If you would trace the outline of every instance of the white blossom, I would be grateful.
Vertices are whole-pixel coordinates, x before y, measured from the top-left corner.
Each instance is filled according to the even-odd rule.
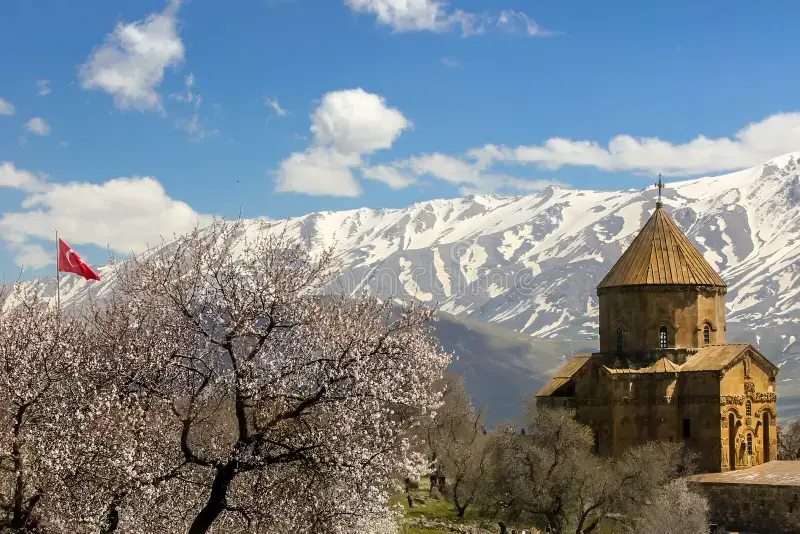
[[[232,243],[244,231],[243,223],[219,222],[140,257],[114,265],[117,284],[111,294],[81,310],[63,316],[25,295],[16,297],[27,304],[0,314],[0,462],[0,525],[79,533],[324,532],[389,532],[397,516],[386,504],[398,480],[425,467],[410,436],[418,416],[433,411],[440,401],[432,386],[450,361],[433,340],[427,325],[433,318],[432,310],[413,304],[400,310],[371,298],[321,296],[322,287],[335,275],[330,251],[312,258],[303,246],[264,232],[234,251]]]

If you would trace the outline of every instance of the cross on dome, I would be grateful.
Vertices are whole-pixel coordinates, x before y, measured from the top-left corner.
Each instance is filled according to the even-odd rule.
[[[660,172],[658,175],[658,181],[655,185],[658,189],[658,196],[657,207],[661,207],[663,206],[662,201],[662,189],[665,187],[662,180],[662,175]]]

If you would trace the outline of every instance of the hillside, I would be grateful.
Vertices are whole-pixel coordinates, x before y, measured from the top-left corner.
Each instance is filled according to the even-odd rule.
[[[490,423],[516,418],[522,411],[521,400],[542,387],[552,373],[576,352],[584,352],[594,350],[591,342],[537,339],[496,326],[441,312],[434,328],[436,336],[444,349],[454,354],[455,359],[448,369],[463,376],[477,406],[487,406],[487,419]]]
[[[489,376],[498,384],[519,380],[521,368],[530,376],[548,372],[559,357],[573,349],[595,346],[598,304],[595,287],[654,210],[656,188],[621,191],[584,191],[550,187],[535,194],[515,197],[475,196],[425,202],[395,210],[369,209],[315,213],[278,223],[251,222],[245,233],[284,230],[316,249],[333,245],[344,274],[330,284],[331,291],[350,293],[366,288],[379,298],[416,299],[439,306],[440,310],[454,316],[437,327],[443,340],[463,356],[455,366],[467,374],[485,370],[486,376],[472,382],[473,389],[489,388]],[[753,342],[781,368],[780,384],[783,400],[795,393],[794,382],[800,381],[800,348],[798,344],[800,241],[800,153],[792,153],[747,170],[716,177],[669,183],[663,194],[666,210],[728,284],[728,340]],[[62,299],[67,305],[86,296],[87,283],[66,276],[62,281]],[[90,290],[100,295],[114,283],[109,268],[101,268],[106,278]],[[51,279],[43,291],[52,296],[56,286]],[[525,334],[521,338],[499,331],[497,327]],[[529,345],[527,335],[539,338]]]

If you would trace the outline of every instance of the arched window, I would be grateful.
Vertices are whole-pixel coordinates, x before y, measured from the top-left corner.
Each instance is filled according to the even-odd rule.
[[[703,344],[706,345],[710,345],[710,334],[711,330],[709,325],[707,324],[706,324],[703,329]]]
[[[662,326],[659,330],[659,348],[667,348],[668,338],[668,331],[666,326]]]
[[[746,417],[751,417],[752,407],[751,401],[748,400],[746,403]]]
[[[616,347],[618,352],[622,352],[623,348],[623,330],[622,328],[618,328],[616,332]]]
[[[752,434],[748,433],[747,436],[747,452],[748,456],[753,454],[752,443]]]

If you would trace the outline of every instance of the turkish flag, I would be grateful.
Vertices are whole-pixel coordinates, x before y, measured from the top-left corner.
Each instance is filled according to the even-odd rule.
[[[79,257],[66,242],[59,238],[58,241],[59,248],[58,259],[58,271],[76,274],[88,280],[100,280],[100,276]]]

